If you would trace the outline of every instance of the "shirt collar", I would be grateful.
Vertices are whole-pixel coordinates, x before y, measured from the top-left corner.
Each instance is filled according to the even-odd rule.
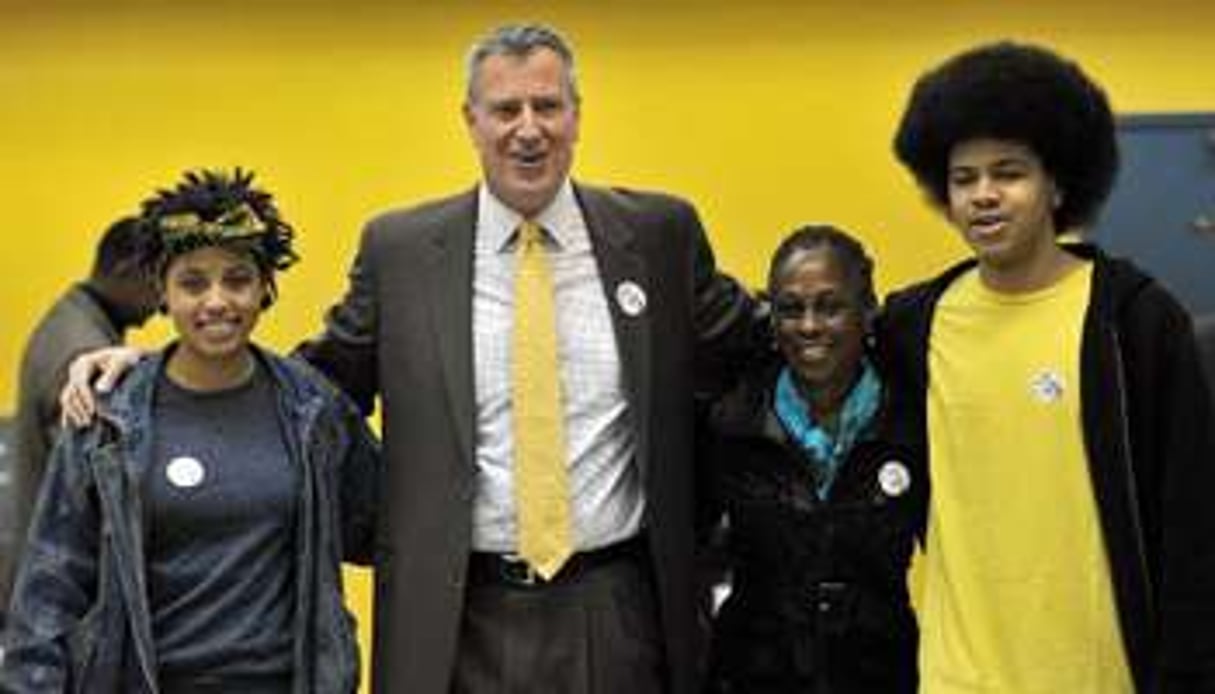
[[[483,181],[478,188],[478,208],[477,231],[479,242],[496,251],[503,251],[512,246],[516,231],[525,218],[508,206],[491,192]],[[559,188],[553,200],[533,219],[559,247],[565,248],[576,242],[580,235],[585,235],[585,224],[573,190],[571,180],[567,177]]]

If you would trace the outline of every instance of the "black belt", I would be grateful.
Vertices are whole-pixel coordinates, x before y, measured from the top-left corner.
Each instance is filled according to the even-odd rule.
[[[535,587],[572,581],[595,569],[618,562],[639,560],[645,556],[646,543],[642,535],[600,548],[573,554],[552,578],[546,580],[525,560],[515,555],[506,555],[484,552],[472,552],[469,559],[468,572],[469,582],[478,585],[494,584],[518,587]]]

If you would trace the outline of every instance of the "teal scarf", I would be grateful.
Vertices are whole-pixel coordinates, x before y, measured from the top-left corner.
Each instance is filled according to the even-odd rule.
[[[876,371],[867,359],[862,364],[862,375],[849,393],[843,405],[835,438],[813,421],[808,403],[795,386],[791,369],[787,366],[783,368],[778,378],[774,399],[775,413],[790,438],[806,453],[817,469],[819,483],[817,493],[820,499],[825,499],[840,467],[859,437],[876,415],[881,400],[881,383]]]

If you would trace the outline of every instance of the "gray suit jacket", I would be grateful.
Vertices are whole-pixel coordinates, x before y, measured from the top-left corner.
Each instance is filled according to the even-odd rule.
[[[456,656],[471,536],[475,419],[472,319],[473,242],[477,197],[473,191],[379,217],[367,224],[350,275],[349,293],[327,315],[325,333],[300,348],[301,354],[327,373],[368,412],[378,394],[382,404],[385,468],[377,552],[373,687],[379,693],[447,694]],[[672,693],[695,692],[698,637],[695,623],[692,430],[694,393],[720,388],[716,380],[750,345],[751,301],[732,280],[718,273],[699,219],[690,204],[668,196],[575,185],[575,192],[585,217],[611,310],[630,404],[637,426],[638,458],[648,502],[645,523],[658,592]],[[648,298],[644,312],[635,317],[622,312],[614,290],[625,280],[640,284]]]
[[[14,446],[14,492],[11,520],[19,545],[12,556],[0,557],[0,597],[6,607],[17,558],[45,468],[46,459],[58,430],[58,397],[66,378],[67,369],[73,357],[85,351],[118,344],[123,337],[98,303],[79,283],[69,289],[51,307],[40,321],[27,341],[20,366],[18,403],[15,419]]]

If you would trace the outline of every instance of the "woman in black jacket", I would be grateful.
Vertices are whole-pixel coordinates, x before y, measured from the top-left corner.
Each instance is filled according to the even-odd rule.
[[[732,591],[715,617],[709,668],[710,693],[916,692],[917,629],[904,580],[928,492],[920,464],[893,443],[891,407],[868,336],[877,304],[872,284],[872,262],[856,239],[830,226],[800,228],[784,240],[772,259],[768,280],[776,353],[749,369],[735,389],[711,408],[704,448],[708,461],[710,514],[723,530]]]

